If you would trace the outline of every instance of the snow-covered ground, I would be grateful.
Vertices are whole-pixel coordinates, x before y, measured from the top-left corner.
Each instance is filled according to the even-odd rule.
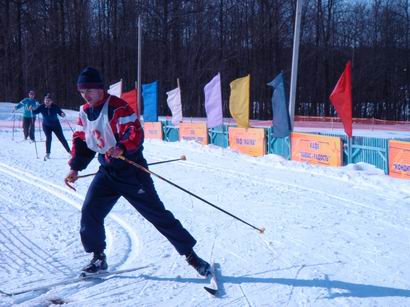
[[[263,235],[161,180],[154,178],[158,192],[165,204],[198,240],[196,250],[200,256],[216,263],[220,292],[216,299],[203,290],[205,283],[165,239],[124,200],[120,200],[106,220],[108,241],[107,255],[111,270],[151,265],[145,269],[110,277],[66,284],[42,291],[37,291],[11,297],[0,294],[0,306],[46,306],[63,302],[69,306],[410,306],[410,181],[391,178],[369,165],[357,164],[339,168],[322,167],[284,160],[276,155],[253,158],[213,146],[204,146],[190,142],[172,143],[146,140],[144,153],[149,163],[186,156],[188,160],[152,166],[151,170],[254,225],[267,228]],[[40,159],[36,158],[35,145],[23,140],[21,127],[13,134],[10,128],[0,128],[0,291],[11,292],[27,289],[78,276],[81,267],[91,259],[83,250],[78,233],[81,205],[91,178],[78,179],[76,193],[65,186],[63,180],[68,171],[68,156],[57,139],[53,139],[51,159],[45,162],[42,158],[45,152],[44,136],[37,146]],[[95,159],[83,174],[97,171],[98,163]],[[71,131],[66,129],[66,137],[71,140]]]

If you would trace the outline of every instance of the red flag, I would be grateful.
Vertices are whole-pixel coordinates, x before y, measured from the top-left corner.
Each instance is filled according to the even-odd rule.
[[[138,99],[137,90],[135,89],[132,90],[121,94],[121,98],[127,102],[131,107],[138,116],[139,114],[138,106],[137,99]]]
[[[343,123],[346,134],[350,137],[352,137],[352,94],[351,71],[351,60],[346,65],[345,69],[337,83],[334,89],[329,98],[336,110]]]

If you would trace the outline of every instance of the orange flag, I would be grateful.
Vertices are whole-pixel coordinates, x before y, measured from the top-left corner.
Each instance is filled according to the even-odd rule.
[[[132,90],[121,94],[121,98],[127,102],[132,108],[137,115],[138,117],[139,115],[138,105],[137,98],[138,100],[137,90],[135,89]]]
[[[350,137],[352,137],[352,93],[351,70],[351,60],[346,65],[345,69],[337,83],[334,89],[329,98],[335,108],[337,113],[341,119],[346,133]]]

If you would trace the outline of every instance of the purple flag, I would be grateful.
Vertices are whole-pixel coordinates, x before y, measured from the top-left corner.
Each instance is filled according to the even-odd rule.
[[[205,99],[205,106],[207,117],[207,126],[210,128],[216,127],[223,124],[222,105],[221,83],[220,78],[220,73],[218,73],[209,83],[205,85],[204,89]]]

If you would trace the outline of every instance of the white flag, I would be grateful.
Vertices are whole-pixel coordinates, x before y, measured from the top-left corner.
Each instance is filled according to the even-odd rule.
[[[221,83],[220,76],[219,72],[209,83],[205,85],[204,89],[205,99],[205,106],[207,117],[207,126],[210,128],[216,127],[223,124],[222,105]]]
[[[109,86],[109,90],[107,91],[110,95],[117,96],[119,98],[121,98],[122,92],[122,78],[120,81]]]
[[[183,118],[182,113],[181,96],[180,89],[179,87],[176,88],[166,93],[168,95],[167,102],[169,108],[170,108],[172,115],[172,122],[175,126],[179,126],[180,121],[181,123]]]

